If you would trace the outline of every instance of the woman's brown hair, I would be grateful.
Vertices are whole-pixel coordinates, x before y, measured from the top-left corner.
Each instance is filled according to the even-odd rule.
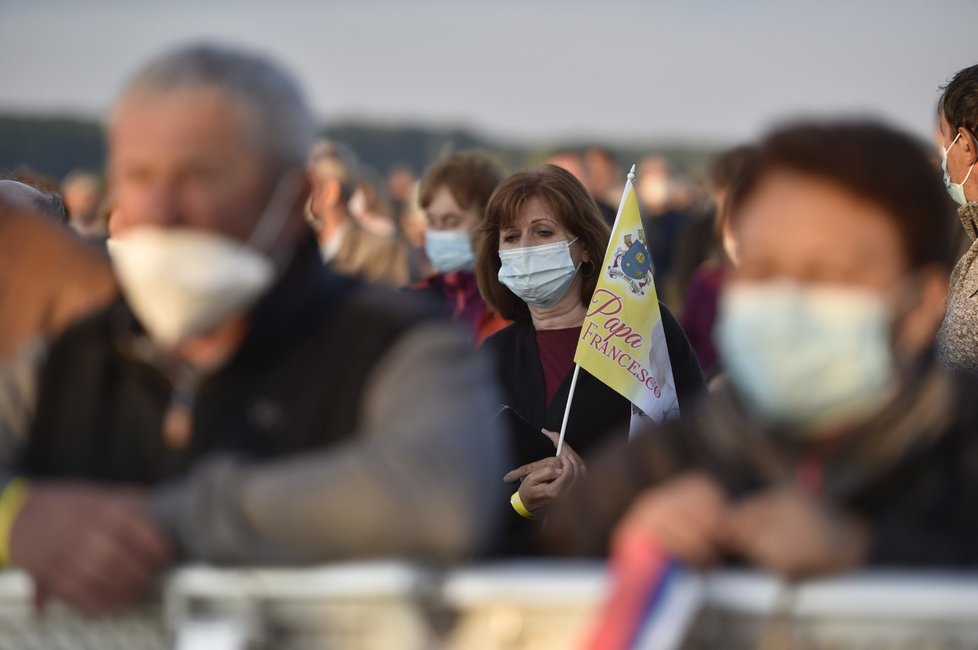
[[[476,235],[476,274],[480,290],[485,301],[497,314],[509,320],[516,320],[530,316],[527,305],[497,279],[500,267],[499,248],[500,231],[514,223],[534,198],[541,201],[564,228],[580,241],[591,262],[583,264],[583,269],[591,268],[591,272],[582,275],[580,300],[583,305],[588,304],[594,291],[610,237],[610,229],[603,220],[595,203],[581,183],[570,173],[555,165],[545,165],[537,169],[517,173],[504,180],[494,191],[487,204],[485,217]]]
[[[503,174],[499,166],[489,155],[480,151],[473,151],[454,155],[437,162],[425,171],[419,185],[419,206],[425,210],[430,206],[438,189],[446,187],[457,204],[463,209],[474,209],[481,217],[484,213],[486,205],[492,193],[502,180]]]

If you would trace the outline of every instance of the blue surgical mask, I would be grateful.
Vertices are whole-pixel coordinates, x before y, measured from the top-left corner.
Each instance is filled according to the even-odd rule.
[[[499,251],[501,266],[498,275],[499,281],[527,304],[545,308],[553,306],[563,298],[575,278],[579,265],[575,265],[571,257],[569,247],[577,238],[569,242],[565,241],[530,247],[526,247]]]
[[[944,183],[949,195],[954,201],[960,205],[965,205],[967,201],[965,194],[964,185],[968,180],[974,168],[974,164],[970,167],[965,177],[961,183],[952,183],[947,169],[948,153],[960,137],[961,133],[959,132],[952,142],[950,146],[946,148],[942,148],[942,166]]]
[[[892,397],[897,381],[897,372],[890,341],[892,315],[886,299],[876,292],[846,287],[775,282],[734,283],[724,290],[715,337],[731,382],[758,415],[770,422],[788,426],[800,435],[812,435],[854,422],[873,413]]]
[[[474,256],[470,236],[467,232],[454,230],[429,230],[425,234],[425,247],[426,253],[435,270],[441,273],[449,273],[461,270],[470,270],[474,264]]]

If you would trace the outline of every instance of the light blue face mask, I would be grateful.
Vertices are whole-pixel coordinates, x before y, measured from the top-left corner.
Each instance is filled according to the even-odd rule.
[[[552,306],[562,299],[573,282],[579,266],[574,264],[570,254],[569,247],[577,238],[573,240],[529,247],[525,247],[499,251],[501,266],[498,275],[498,280],[517,296],[529,305],[546,308]]]
[[[970,167],[965,177],[961,183],[952,183],[947,169],[948,153],[960,137],[961,133],[959,132],[952,142],[950,146],[946,148],[942,148],[942,166],[944,183],[949,195],[954,201],[960,205],[965,205],[967,201],[964,188],[964,185],[968,180],[976,164],[974,164]]]
[[[436,230],[428,229],[425,236],[425,251],[435,270],[441,273],[449,273],[461,270],[471,270],[474,265],[474,254],[472,249],[470,236],[467,232],[454,230]]]
[[[891,397],[896,386],[897,372],[890,343],[892,315],[885,298],[875,292],[845,287],[778,282],[732,283],[723,293],[715,337],[731,382],[758,414],[770,422],[787,425],[801,436],[812,436],[870,415]]]

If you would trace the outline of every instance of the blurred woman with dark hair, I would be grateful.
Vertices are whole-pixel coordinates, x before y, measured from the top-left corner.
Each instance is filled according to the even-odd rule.
[[[561,457],[554,457],[555,431],[560,429],[569,391],[576,347],[611,233],[583,185],[563,169],[548,164],[537,170],[518,173],[505,180],[491,197],[477,241],[476,272],[482,294],[491,308],[514,323],[488,339],[485,343],[497,360],[512,433],[516,467],[504,480],[521,483],[511,499],[513,510],[503,551],[512,555],[533,552],[530,536],[534,529],[524,521],[544,511],[584,472],[586,460],[603,439],[626,438],[631,406],[626,399],[581,368]],[[686,338],[672,314],[659,303],[680,403],[687,406],[706,389],[702,373]]]

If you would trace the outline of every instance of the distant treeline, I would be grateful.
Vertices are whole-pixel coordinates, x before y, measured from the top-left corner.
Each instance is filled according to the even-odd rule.
[[[405,165],[419,173],[433,161],[448,153],[479,148],[489,150],[510,170],[539,163],[556,150],[581,148],[602,143],[591,141],[561,143],[553,146],[523,146],[493,141],[468,130],[413,126],[390,126],[350,122],[338,122],[323,131],[324,136],[344,143],[351,147],[370,170],[379,177],[398,165]],[[0,115],[0,171],[8,172],[22,166],[59,180],[74,169],[102,170],[105,158],[104,128],[97,121],[65,117],[29,117],[21,115]],[[703,147],[661,146],[636,143],[627,147],[608,146],[624,167],[650,154],[662,155],[687,172],[700,174],[717,150]]]

